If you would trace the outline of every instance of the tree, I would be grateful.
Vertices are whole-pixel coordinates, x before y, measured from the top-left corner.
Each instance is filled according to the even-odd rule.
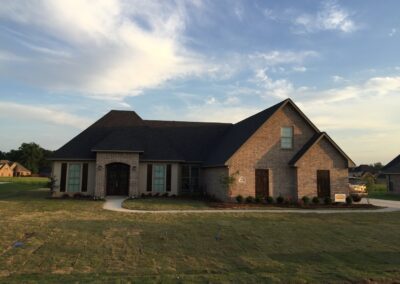
[[[43,150],[39,145],[33,142],[29,143],[22,143],[18,150],[21,154],[19,162],[32,171],[32,173],[38,173],[39,169],[40,162],[44,159],[44,155]]]
[[[6,153],[2,152],[1,150],[0,153],[0,160],[5,160],[6,158]]]

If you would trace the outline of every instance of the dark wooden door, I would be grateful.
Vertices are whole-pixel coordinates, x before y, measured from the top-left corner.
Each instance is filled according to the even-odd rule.
[[[330,197],[330,171],[328,170],[318,170],[317,173],[317,183],[318,197],[322,198],[326,197]]]
[[[269,196],[269,171],[266,169],[256,169],[255,175],[256,183],[256,196],[262,197],[266,197]]]
[[[107,165],[107,195],[123,195],[125,196],[129,194],[129,165],[124,164],[120,163],[115,163]]]

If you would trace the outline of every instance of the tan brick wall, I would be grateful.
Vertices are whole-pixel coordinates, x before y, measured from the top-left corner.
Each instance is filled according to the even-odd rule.
[[[334,147],[330,144],[326,138],[323,138],[319,143],[313,146],[298,162],[297,172],[298,182],[297,180],[298,188],[298,198],[305,196],[313,197],[317,195],[317,170],[330,170],[331,194],[331,198],[334,198],[334,193],[341,193],[348,194],[348,175],[347,162]]]
[[[135,153],[128,153],[106,152],[98,152],[96,156],[96,177],[95,196],[100,197],[106,197],[106,165],[113,163],[122,163],[126,164],[130,166],[129,196],[139,196],[139,180],[139,154]]]
[[[270,191],[270,195],[276,197],[280,195],[294,198],[297,196],[296,189],[296,170],[288,166],[289,161],[314,134],[314,129],[296,112],[292,106],[288,105],[279,111],[259,128],[253,135],[231,158],[228,162],[229,172],[230,175],[238,171],[244,183],[237,182],[232,188],[232,196],[240,195],[247,196],[255,196],[255,169],[269,169]],[[281,127],[294,126],[294,147],[290,150],[281,149],[280,144]]]
[[[400,174],[391,174],[390,176],[390,180],[393,184],[393,192],[398,193],[400,193]],[[387,182],[389,182],[389,174],[387,177]],[[388,188],[389,190],[389,184],[387,184]]]
[[[228,168],[226,167],[217,167],[215,168],[206,168],[202,169],[200,178],[201,186],[205,192],[211,195],[213,195],[217,198],[221,200],[228,200],[227,190],[223,185],[221,182],[221,178],[224,177],[228,176]]]

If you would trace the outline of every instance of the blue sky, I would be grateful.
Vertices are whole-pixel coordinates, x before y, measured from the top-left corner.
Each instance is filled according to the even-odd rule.
[[[5,151],[16,148],[23,142],[34,141],[49,149],[57,149],[111,109],[132,109],[144,118],[153,119],[236,122],[288,97],[292,98],[321,130],[327,131],[336,142],[358,163],[387,162],[400,152],[400,32],[399,1],[344,1],[159,1],[127,1],[123,0],[79,1],[18,1],[3,1],[0,9],[0,150]]]

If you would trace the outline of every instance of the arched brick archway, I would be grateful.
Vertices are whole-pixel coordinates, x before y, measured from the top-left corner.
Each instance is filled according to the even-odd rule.
[[[125,196],[129,195],[129,186],[130,170],[130,166],[126,164],[122,163],[111,163],[106,165],[106,195],[121,195]]]

